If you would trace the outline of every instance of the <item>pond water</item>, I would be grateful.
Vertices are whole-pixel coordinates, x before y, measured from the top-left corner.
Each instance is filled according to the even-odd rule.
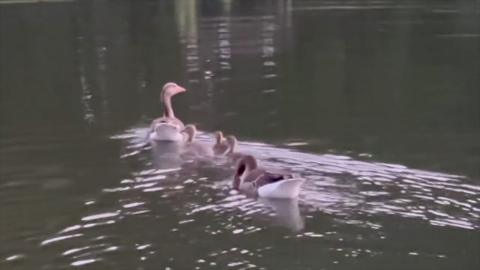
[[[480,6],[474,1],[392,1],[339,1],[288,0],[278,1],[199,1],[189,0],[167,1],[0,1],[0,269],[223,269],[479,269],[480,244]],[[170,147],[144,147],[143,139],[149,122],[160,114],[159,91],[166,81],[175,81],[189,89],[174,99],[175,112],[184,122],[198,125],[200,142],[211,145],[215,129],[238,136],[240,151],[253,154],[263,166],[288,169],[307,178],[298,200],[253,200],[231,190],[232,168],[221,159],[183,159]]]

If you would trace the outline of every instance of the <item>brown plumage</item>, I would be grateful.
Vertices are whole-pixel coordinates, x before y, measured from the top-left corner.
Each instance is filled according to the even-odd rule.
[[[182,153],[185,155],[190,156],[200,157],[201,156],[213,156],[213,153],[211,148],[205,145],[200,142],[195,141],[195,138],[197,131],[196,127],[192,124],[188,124],[190,125],[186,125],[184,130],[182,130],[182,134],[184,134],[184,138],[185,144],[183,147]]]
[[[216,141],[213,147],[213,153],[216,155],[222,155],[226,154],[229,149],[229,146],[223,135],[224,134],[220,131],[216,131],[214,135],[216,135],[215,136]]]
[[[237,164],[239,160],[245,156],[245,154],[240,153],[236,152],[238,142],[235,136],[231,135],[230,135],[225,138],[225,139],[228,145],[228,150],[226,153],[226,155],[229,161],[233,164]]]
[[[264,185],[268,184],[289,178],[291,178],[291,175],[278,173],[274,173],[266,171],[265,169],[259,168],[256,160],[253,156],[249,155],[244,155],[238,162],[236,168],[236,172],[234,178],[233,184],[233,188],[239,190],[249,193],[257,193],[258,188]]]

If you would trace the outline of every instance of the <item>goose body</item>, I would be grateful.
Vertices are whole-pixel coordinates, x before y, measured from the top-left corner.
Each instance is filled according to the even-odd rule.
[[[163,116],[154,120],[151,125],[149,130],[148,139],[158,141],[172,141],[177,142],[182,141],[184,137],[181,132],[184,128],[184,124],[180,119],[176,118],[173,109],[171,100],[173,96],[186,91],[186,89],[174,83],[171,82],[164,85],[161,94],[161,101],[163,105],[164,109]]]
[[[214,133],[216,141],[213,147],[213,151],[215,155],[222,155],[226,154],[229,150],[229,145],[228,143],[224,137],[222,132],[221,131],[216,131],[215,134]]]
[[[228,151],[224,154],[227,156],[228,162],[230,162],[232,164],[237,164],[239,160],[245,156],[245,154],[237,152],[236,151],[238,142],[235,136],[231,135],[230,135],[226,137],[225,140],[228,146]]]
[[[245,155],[241,153],[237,153],[236,151],[237,145],[237,140],[235,136],[231,135],[224,137],[222,132],[218,130],[215,134],[216,142],[213,148],[214,155],[226,157],[228,161],[228,163],[235,164],[236,164],[239,159]]]
[[[247,154],[240,159],[237,165],[233,183],[233,188],[248,194],[251,195],[268,198],[296,198],[299,194],[301,186],[306,179],[290,174],[270,172],[264,169],[258,168],[257,163],[254,157]]]
[[[155,123],[154,122],[153,131],[151,131],[149,136],[150,140],[161,141],[172,141],[177,142],[181,141],[185,138],[184,137],[181,133],[181,131],[183,126],[183,122],[181,125],[177,124],[173,124],[168,122],[159,121]]]
[[[258,196],[266,198],[294,198],[298,197],[300,190],[301,186],[305,180],[301,178],[295,178],[291,177],[293,178],[284,179],[280,181],[275,182],[263,185],[258,188]]]
[[[212,148],[207,146],[204,144],[200,142],[195,141],[194,139],[197,131],[195,126],[191,124],[188,125],[184,127],[186,128],[181,132],[185,135],[185,143],[182,150],[182,154],[185,156],[196,157],[210,157],[214,155]]]

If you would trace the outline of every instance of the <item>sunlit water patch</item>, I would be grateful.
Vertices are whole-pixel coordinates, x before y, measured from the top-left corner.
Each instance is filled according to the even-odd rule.
[[[417,218],[427,221],[434,226],[450,226],[468,229],[478,229],[480,225],[480,200],[479,196],[480,186],[460,175],[414,169],[403,165],[386,163],[370,160],[360,160],[347,156],[327,154],[319,155],[300,152],[294,149],[276,147],[272,145],[255,142],[240,142],[239,152],[251,154],[258,158],[263,166],[270,168],[286,168],[303,176],[308,180],[304,185],[300,199],[300,203],[308,209],[350,218],[352,214],[368,217],[374,215],[393,215],[408,218]],[[231,180],[222,178],[208,181],[213,188],[228,188]],[[138,139],[143,130],[132,130],[129,144],[135,146],[141,144]],[[207,144],[213,144],[211,135],[203,134],[198,139]],[[221,171],[229,170],[232,175],[232,169],[219,163]],[[288,144],[292,146],[303,145],[302,141]],[[220,208],[223,203],[216,203]],[[134,154],[140,150],[132,150]]]
[[[330,154],[313,154],[257,142],[240,142],[239,152],[255,155],[264,167],[287,168],[307,178],[298,200],[254,200],[231,189],[232,166],[221,159],[185,159],[181,157],[166,166],[158,156],[166,153],[145,144],[143,127],[110,137],[123,143],[121,158],[130,170],[129,176],[99,190],[96,196],[84,201],[85,212],[78,220],[39,242],[39,248],[58,250],[57,267],[97,265],[115,265],[115,258],[127,256],[140,265],[158,264],[173,269],[188,267],[226,269],[260,269],[278,265],[265,258],[277,258],[285,252],[290,253],[305,246],[314,245],[323,258],[329,258],[327,264],[352,263],[360,258],[371,259],[392,253],[439,260],[451,257],[453,251],[414,240],[409,245],[384,247],[385,242],[397,241],[405,233],[418,234],[410,229],[401,233],[395,226],[399,223],[427,227],[433,232],[446,228],[469,231],[479,229],[480,201],[478,194],[480,187],[462,176],[414,169],[405,166]],[[281,264],[287,268],[309,265],[309,261],[290,261],[280,258]],[[206,145],[213,144],[213,134],[201,133],[198,140]],[[315,257],[311,250],[297,256]],[[22,254],[15,254],[6,259],[13,261]],[[188,259],[182,255],[189,252]],[[170,158],[175,153],[167,153]]]

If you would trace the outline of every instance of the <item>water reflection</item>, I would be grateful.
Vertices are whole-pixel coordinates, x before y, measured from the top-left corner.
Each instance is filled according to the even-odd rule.
[[[480,188],[475,185],[463,183],[464,177],[455,175],[411,169],[403,165],[355,160],[349,156],[331,155],[317,155],[302,153],[289,149],[273,147],[267,144],[242,142],[239,146],[239,151],[253,154],[259,157],[262,163],[267,167],[290,168],[293,172],[302,173],[308,180],[302,191],[301,201],[311,209],[346,217],[351,213],[371,215],[393,214],[409,218],[417,218],[427,220],[433,225],[450,226],[473,229],[479,226],[475,221],[480,215],[479,201],[476,195]],[[297,202],[285,202],[265,201],[264,203],[271,206],[274,210],[278,211],[278,205],[283,205],[284,213],[278,213],[279,217],[290,215],[293,223],[300,224],[298,214],[298,208],[293,207]],[[208,186],[208,188],[223,189],[230,185],[230,180],[226,179],[218,185]],[[240,200],[235,205],[245,207]],[[226,167],[222,170],[227,172],[231,169]],[[221,204],[215,204],[221,208],[226,206]],[[135,138],[131,144],[136,145]],[[295,224],[294,228],[302,226]]]
[[[159,228],[162,241],[156,242],[140,231],[123,238],[133,238],[140,262],[153,259],[155,253],[163,249],[159,244],[165,241],[171,243],[187,237],[189,241],[170,246],[171,265],[178,265],[178,251],[192,250],[191,244],[207,237],[211,247],[203,251],[199,257],[191,258],[190,263],[198,265],[242,267],[259,261],[279,247],[271,246],[266,234],[289,241],[302,238],[303,243],[308,243],[308,239],[337,244],[327,246],[327,250],[350,257],[367,256],[380,256],[384,253],[375,246],[380,242],[393,240],[389,220],[417,220],[419,226],[424,221],[433,226],[472,230],[479,229],[480,202],[477,193],[480,189],[477,185],[465,184],[462,176],[412,169],[402,165],[358,160],[348,156],[309,154],[290,149],[277,147],[263,143],[241,142],[239,149],[257,155],[262,163],[270,167],[288,167],[305,175],[308,180],[305,184],[299,200],[253,200],[231,190],[231,169],[214,164],[187,166],[185,162],[172,169],[161,169],[149,160],[155,148],[139,151],[142,129],[131,129],[112,138],[122,141],[124,151],[136,153],[124,157],[125,161],[132,166],[131,177],[123,179],[84,204],[93,208],[80,219],[78,224],[68,226],[40,243],[41,246],[59,245],[63,247],[62,256],[66,258],[69,265],[97,263],[106,260],[110,254],[123,253],[128,249],[111,235],[114,230],[122,230],[131,223],[143,220],[142,226],[154,226]],[[267,239],[266,244],[253,245],[248,241],[250,237]],[[408,249],[405,256],[422,256],[421,251]],[[275,234],[276,227],[289,228],[289,233]],[[72,242],[85,242],[90,244],[72,248]],[[218,240],[233,237],[239,241],[234,243]],[[202,138],[214,139],[208,134],[203,134]],[[444,254],[440,252],[433,255],[445,258]],[[312,225],[305,227],[304,218]],[[296,246],[294,241],[283,244]],[[365,248],[354,248],[359,245]]]
[[[264,198],[260,198],[261,202],[270,207],[275,211],[279,224],[285,226],[293,231],[301,231],[304,227],[304,222],[302,217],[301,217],[297,199],[286,200],[270,199]]]
[[[190,107],[201,114],[197,115],[204,118],[220,118],[219,121],[234,121],[228,112],[224,120],[218,113],[224,110],[222,100],[234,89],[240,85],[249,91],[263,91],[270,94],[275,93],[278,76],[277,63],[278,54],[284,51],[282,40],[285,32],[290,31],[284,27],[285,23],[281,13],[271,12],[267,14],[253,15],[234,15],[230,2],[218,2],[206,8],[194,1],[177,1],[176,6],[176,17],[179,29],[179,39],[181,44],[185,75],[192,89],[197,89]],[[268,111],[276,111],[270,102]],[[276,3],[271,8],[275,9]],[[231,81],[234,76],[236,81]],[[283,6],[282,2],[277,6]],[[240,91],[236,95],[241,95]]]
[[[386,262],[406,268],[477,269],[480,210],[478,178],[478,69],[479,47],[478,11],[470,1],[347,1],[138,1],[87,0],[24,4],[0,1],[0,106],[0,220],[8,222],[8,226],[0,226],[0,269],[61,269],[77,267],[133,269],[189,269],[196,268],[239,269],[340,269],[375,268]],[[146,123],[161,113],[157,95],[162,85],[171,80],[188,83],[189,94],[174,100],[179,116],[207,131],[201,139],[211,143],[211,132],[219,128],[242,139],[239,151],[256,155],[264,166],[291,168],[308,178],[298,202],[256,201],[231,191],[231,169],[219,160],[203,162],[177,157],[175,146],[169,150],[143,147]]]
[[[181,153],[182,145],[178,143],[164,142],[155,142],[152,146],[152,158],[155,168],[162,169],[172,169],[181,167],[183,161],[180,155]]]

